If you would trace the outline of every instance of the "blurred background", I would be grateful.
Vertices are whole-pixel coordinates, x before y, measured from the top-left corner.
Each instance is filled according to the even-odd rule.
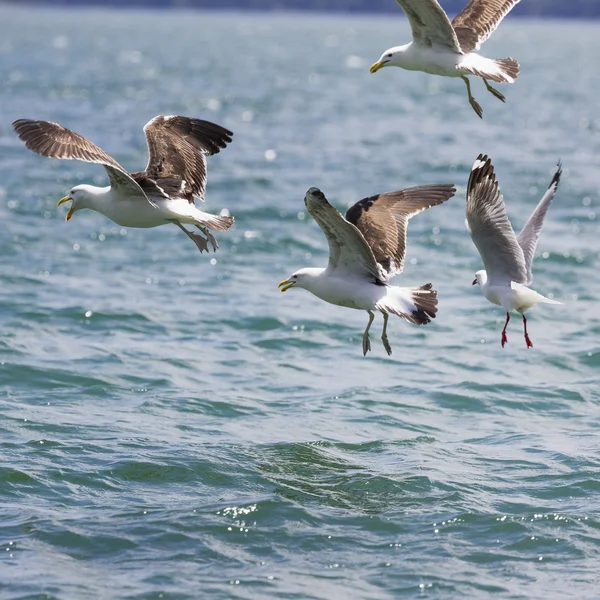
[[[371,75],[368,68],[388,47],[410,41],[410,27],[393,0],[368,2],[387,14],[330,11],[367,7],[367,2],[245,2],[244,7],[289,9],[319,6],[331,12],[245,11],[240,3],[213,2],[229,11],[200,10],[209,3],[177,2],[178,11],[124,3],[5,3],[0,6],[0,597],[12,600],[232,600],[326,600],[469,599],[534,600],[597,599],[600,556],[600,112],[600,20],[523,17],[594,14],[598,2],[523,0],[481,48],[484,56],[518,58],[522,70],[515,84],[499,86],[507,100],[502,104],[474,77],[472,91],[484,110],[483,121],[472,112],[463,81],[388,68]],[[175,225],[144,230],[119,227],[98,213],[80,210],[68,223],[57,201],[77,183],[108,184],[101,166],[39,157],[26,149],[10,125],[18,118],[54,120],[96,142],[131,172],[144,168],[148,156],[142,126],[157,114],[182,114],[210,120],[234,131],[232,144],[209,159],[205,211],[235,215],[235,228],[218,234],[219,251],[203,255]],[[371,328],[373,352],[363,358],[360,344],[368,314],[332,306],[299,289],[280,294],[276,284],[301,267],[327,265],[328,242],[304,208],[304,193],[316,185],[341,212],[366,195],[429,183],[455,183],[456,197],[410,220],[405,271],[391,283],[410,287],[432,282],[440,298],[438,318],[422,328],[393,317],[387,330],[394,354],[388,358],[381,343],[381,315]],[[518,314],[509,322],[507,347],[499,346],[505,315],[470,284],[482,262],[465,228],[465,188],[471,167],[480,151],[491,155],[514,228],[520,230],[563,160],[563,177],[543,228],[533,267],[533,288],[564,303],[538,306],[526,314],[534,348],[527,351]],[[461,2],[442,2],[453,13]]]

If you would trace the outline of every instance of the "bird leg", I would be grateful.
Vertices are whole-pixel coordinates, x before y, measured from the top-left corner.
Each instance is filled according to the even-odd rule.
[[[483,111],[479,104],[474,98],[471,93],[471,88],[469,79],[465,76],[461,74],[461,77],[465,83],[467,88],[468,95],[470,104],[478,116],[482,119]]]
[[[505,97],[501,92],[490,85],[486,79],[483,79],[484,82],[488,91],[497,98],[503,102],[505,102]]]
[[[208,247],[207,240],[201,236],[191,232],[184,228],[180,222],[176,220],[171,220],[171,222],[178,226],[197,246],[201,253],[204,251],[208,251]]]
[[[527,347],[527,348],[531,348],[534,346],[533,345],[528,335],[527,330],[527,321],[525,316],[524,314],[522,315],[523,319],[524,331],[524,335]]]
[[[382,334],[381,338],[385,349],[389,357],[392,353],[392,349],[387,336],[387,327],[389,316],[388,312],[382,312],[383,316],[384,322]]]
[[[218,248],[218,244],[216,239],[208,230],[205,226],[200,225],[196,224],[196,227],[206,236],[207,240],[213,247],[213,251],[214,251]]]
[[[374,313],[370,310],[368,310],[369,316],[369,321],[363,335],[363,355],[366,356],[367,352],[371,351],[371,347],[369,335],[369,330],[375,317]]]
[[[503,348],[506,343],[507,343],[506,329],[508,324],[510,320],[510,316],[508,312],[506,314],[506,319],[504,327],[502,331],[502,335],[501,344]]]

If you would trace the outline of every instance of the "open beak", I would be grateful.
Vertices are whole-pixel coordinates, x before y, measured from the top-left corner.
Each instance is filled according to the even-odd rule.
[[[374,63],[373,63],[370,68],[370,73],[372,74],[384,67],[387,62],[388,61],[378,61]]]
[[[472,285],[476,285],[477,283],[477,279],[474,279],[472,283]]]
[[[73,201],[73,198],[72,198],[68,196],[60,199],[57,206],[59,206],[68,201]],[[66,221],[69,221],[72,216],[74,212],[72,205],[66,216]]]
[[[286,280],[284,280],[278,284],[278,288],[280,289],[280,292],[284,292],[295,285],[295,281]]]

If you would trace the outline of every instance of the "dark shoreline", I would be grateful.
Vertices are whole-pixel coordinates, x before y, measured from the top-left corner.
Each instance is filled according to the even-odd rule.
[[[194,9],[268,11],[284,12],[289,11],[310,11],[359,14],[379,14],[398,13],[399,9],[392,0],[4,0],[0,5],[66,7],[150,8],[159,9]],[[518,4],[510,14],[516,16],[592,19],[600,18],[600,2],[593,0],[572,0],[568,3],[558,0],[529,0]],[[457,14],[465,4],[465,0],[442,0],[441,4],[449,14]]]

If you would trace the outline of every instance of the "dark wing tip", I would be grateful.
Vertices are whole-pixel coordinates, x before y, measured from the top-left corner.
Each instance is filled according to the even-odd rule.
[[[38,128],[42,125],[47,124],[47,121],[42,121],[27,119],[18,119],[13,122],[12,125],[13,128],[18,135],[21,140],[26,141],[27,134],[31,132],[33,128]]]
[[[474,192],[476,187],[483,182],[486,181],[497,187],[497,183],[493,166],[491,160],[487,155],[479,154],[472,167],[467,188],[467,196]]]
[[[562,162],[559,158],[557,165],[557,169],[555,173],[549,186],[549,188],[558,186],[562,173]]]
[[[211,155],[216,154],[227,146],[232,140],[233,132],[219,125],[209,121],[194,118],[179,116],[165,118],[166,125],[172,127],[200,150],[206,152]]]
[[[315,187],[311,187],[305,194],[304,202],[306,207],[309,208],[309,203],[322,204],[329,204],[324,194],[320,189]]]
[[[34,122],[34,121],[27,119],[17,119],[19,120],[15,120],[12,124],[12,126],[17,132],[25,125]]]
[[[324,200],[325,199],[325,195],[324,194],[320,189],[315,187],[311,187],[306,193],[305,197],[309,197],[310,196],[320,200]]]
[[[56,136],[57,132],[64,132],[73,133],[56,123],[41,120],[19,119],[11,123],[19,138],[23,141],[28,149],[38,154],[49,157],[53,157],[57,151],[56,142]]]

